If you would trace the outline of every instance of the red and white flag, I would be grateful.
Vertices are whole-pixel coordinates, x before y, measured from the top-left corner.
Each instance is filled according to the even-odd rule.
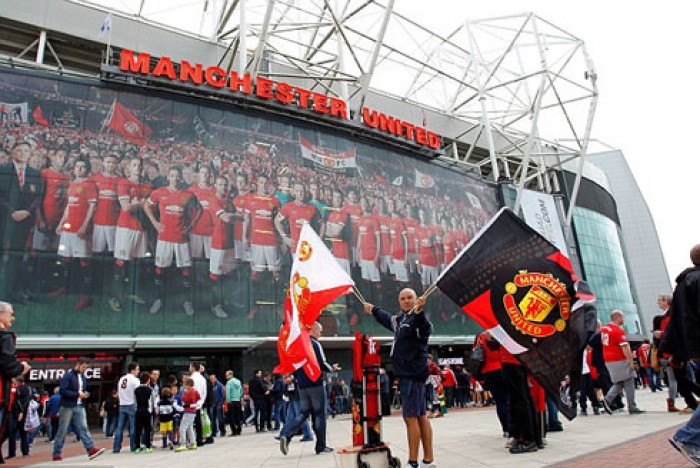
[[[140,120],[131,112],[125,107],[115,100],[108,125],[110,129],[121,135],[130,142],[141,146],[147,143],[147,140],[151,133],[151,129]]]
[[[415,187],[418,188],[429,189],[435,187],[435,182],[432,176],[423,173],[415,169]]]
[[[278,346],[280,365],[275,368],[275,373],[288,373],[302,367],[311,380],[316,380],[321,373],[309,337],[309,330],[320,315],[323,309],[341,295],[348,293],[355,282],[338,263],[324,243],[307,222],[302,228],[291,271],[288,295],[285,304],[285,322],[280,331]]]

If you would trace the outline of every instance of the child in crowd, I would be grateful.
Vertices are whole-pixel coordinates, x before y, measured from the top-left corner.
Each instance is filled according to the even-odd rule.
[[[173,421],[175,413],[175,409],[171,399],[172,395],[171,388],[165,387],[162,391],[160,400],[158,404],[158,412],[160,424],[160,431],[162,434],[162,448],[169,447],[172,451],[173,447]]]
[[[197,446],[194,431],[194,422],[197,411],[197,403],[201,397],[199,393],[194,387],[194,383],[193,378],[189,377],[185,379],[185,389],[182,396],[183,408],[183,413],[180,425],[180,446],[174,451],[179,452],[187,449],[192,450],[196,450]]]
[[[150,386],[150,375],[147,371],[140,374],[140,385],[134,391],[136,402],[135,429],[135,439],[138,446],[134,452],[141,453],[140,443],[145,443],[145,453],[152,453],[150,434],[152,427],[151,423],[152,405],[152,390]]]

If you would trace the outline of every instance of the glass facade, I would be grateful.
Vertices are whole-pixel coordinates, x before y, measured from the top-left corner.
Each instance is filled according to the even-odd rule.
[[[574,213],[574,226],[584,270],[584,275],[597,297],[598,316],[603,325],[609,321],[609,313],[615,309],[623,310],[625,316],[625,323],[624,327],[628,333],[637,335],[642,333],[637,307],[634,301],[624,257],[618,225],[612,220],[605,216],[586,208],[576,207]]]
[[[500,205],[497,187],[408,153],[309,123],[202,100],[194,101],[163,94],[126,91],[99,83],[0,70],[0,235],[3,255],[0,264],[0,294],[17,305],[13,330],[23,335],[150,336],[276,336],[280,327],[294,239],[305,218],[327,242],[337,259],[349,270],[367,301],[395,310],[398,290],[409,285],[421,292],[437,273],[495,213]],[[326,335],[350,335],[355,331],[387,333],[364,315],[354,296],[345,296],[327,309],[322,316]],[[478,329],[453,303],[435,292],[427,305],[439,335],[470,335]]]

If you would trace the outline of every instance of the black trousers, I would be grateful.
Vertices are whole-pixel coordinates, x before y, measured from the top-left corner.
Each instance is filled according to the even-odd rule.
[[[524,366],[513,364],[504,363],[502,367],[504,378],[509,399],[508,404],[508,415],[510,428],[509,432],[511,436],[520,441],[529,442],[533,442],[535,438],[534,404],[530,395],[526,370]]]
[[[147,411],[137,411],[135,417],[135,439],[139,445],[143,442],[146,448],[151,448],[151,440],[150,435],[152,427],[151,423],[152,419],[151,413]]]
[[[688,379],[687,372],[687,363],[684,362],[680,368],[672,367],[673,372],[677,382],[678,393],[683,397],[687,406],[693,410],[697,408],[698,404],[696,399],[693,394],[694,393],[700,397],[700,386]]]
[[[265,398],[253,398],[254,403],[255,415],[254,419],[255,423],[256,431],[260,431],[266,428],[268,418],[267,405]]]
[[[240,435],[241,431],[242,422],[243,418],[241,405],[239,401],[232,401],[228,403],[227,418],[230,426],[232,434]]]

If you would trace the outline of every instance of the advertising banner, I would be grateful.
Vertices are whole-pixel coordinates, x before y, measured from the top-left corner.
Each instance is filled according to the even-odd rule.
[[[313,145],[307,139],[301,138],[299,144],[300,144],[301,154],[303,158],[310,161],[319,168],[334,170],[338,170],[353,169],[357,168],[355,147],[341,152],[335,152],[324,150]]]
[[[522,194],[521,203],[521,207],[526,223],[541,235],[555,245],[565,256],[569,255],[553,195],[537,192],[525,189]]]
[[[17,316],[13,331],[32,334],[169,335],[276,336],[281,328],[294,251],[304,222],[310,224],[368,301],[391,308],[403,286],[423,291],[500,207],[497,187],[393,147],[358,139],[340,131],[322,130],[310,123],[204,100],[196,101],[111,88],[103,83],[0,70],[0,102],[22,102],[29,109],[41,108],[41,122],[36,118],[19,125],[0,126],[0,238],[4,253],[0,262],[0,296],[14,303]],[[343,296],[327,306],[320,318],[333,334],[348,336],[360,328],[364,333],[379,331],[373,320],[367,320],[355,296]],[[474,324],[439,293],[429,298],[437,333],[462,335],[477,332]],[[32,215],[17,222],[7,210],[28,210]],[[27,168],[20,183],[13,161]]]

